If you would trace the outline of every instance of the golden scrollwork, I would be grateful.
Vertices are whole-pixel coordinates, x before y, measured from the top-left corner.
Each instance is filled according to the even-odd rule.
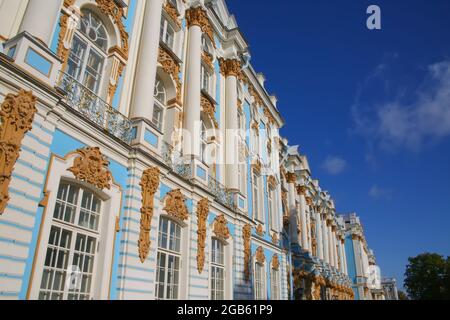
[[[213,60],[213,55],[208,52],[204,51],[202,53],[202,60],[206,63],[209,68],[213,70],[214,69]]]
[[[272,188],[276,188],[277,184],[277,181],[274,175],[270,175],[267,179],[267,181],[268,185]]]
[[[280,262],[279,264],[279,259],[277,254],[274,254],[272,260],[272,269],[277,270],[279,270]]]
[[[308,206],[313,206],[313,201],[311,197],[306,197],[305,199]]]
[[[259,224],[256,229],[256,233],[260,236],[262,236],[260,237],[264,236],[264,232],[263,227],[261,224]]]
[[[252,121],[251,126],[252,129],[255,130],[256,135],[259,136],[260,132],[259,134],[259,125],[257,121]]]
[[[264,250],[260,245],[256,251],[255,256],[256,261],[260,264],[264,264],[266,260],[265,253],[264,255]]]
[[[201,98],[201,103],[202,111],[206,114],[207,114],[213,123],[215,128],[218,129],[219,127],[219,125],[215,117],[215,107],[212,101],[202,93]]]
[[[31,91],[20,90],[18,94],[8,94],[1,105],[0,110],[0,199],[0,215],[4,213],[9,199],[9,185],[11,181],[11,176],[20,153],[22,141],[26,133],[32,129],[32,122],[37,111],[36,104],[36,98]]]
[[[272,143],[271,139],[268,139],[267,144],[267,149],[269,156],[272,152]]]
[[[129,49],[128,40],[129,36],[125,28],[122,18],[124,15],[124,8],[118,6],[116,1],[104,0],[96,0],[97,6],[103,13],[108,15],[112,17],[117,27],[118,27],[121,39],[121,48],[123,52],[123,56],[127,57]]]
[[[306,186],[298,185],[297,187],[297,191],[298,195],[302,195],[305,196],[307,191],[307,187]]]
[[[243,228],[243,232],[244,250],[244,275],[247,282],[250,280],[250,270],[251,250],[251,232],[252,228],[250,224],[246,224]]]
[[[176,189],[168,193],[165,198],[165,205],[163,209],[165,211],[171,216],[181,221],[186,221],[189,217],[189,212],[186,205],[185,200],[186,200],[180,189]]]
[[[274,117],[270,111],[269,108],[265,107],[263,110],[264,114],[268,120],[268,123],[271,125],[276,126],[277,123]]]
[[[164,9],[168,16],[172,19],[174,23],[176,23],[178,27],[181,27],[181,23],[179,18],[179,14],[177,8],[169,1],[168,0],[164,7]]]
[[[228,226],[227,227],[228,222],[226,219],[224,214],[217,216],[214,222],[213,231],[214,234],[219,238],[223,240],[228,240],[230,237],[230,232]]]
[[[286,175],[286,181],[288,184],[293,183],[295,184],[297,181],[297,177],[295,173],[291,172],[287,172]]]
[[[264,103],[261,97],[254,87],[253,85],[249,85],[249,91],[250,95],[254,98],[254,101],[255,105],[259,106],[263,106],[264,104]]]
[[[150,249],[151,242],[150,238],[151,224],[153,216],[154,204],[154,197],[158,189],[160,182],[160,171],[158,167],[151,167],[143,172],[140,183],[141,188],[142,202],[141,208],[140,233],[138,243],[138,250],[141,263],[144,263],[148,256]]]
[[[272,236],[272,243],[278,246],[279,244],[279,240],[278,235],[275,231]]]
[[[180,71],[180,66],[178,62],[177,63],[172,54],[167,49],[160,46],[159,50],[158,61],[161,65],[164,71],[171,76],[176,85],[177,98],[176,96],[177,103],[181,105],[181,100],[182,92],[181,94],[182,85],[181,81],[179,77]]]
[[[205,254],[206,232],[206,222],[208,217],[209,211],[209,203],[208,199],[201,199],[197,205],[197,219],[198,229],[197,233],[198,237],[197,244],[197,268],[200,275],[203,271],[205,260]]]
[[[199,26],[203,32],[207,34],[214,46],[215,46],[214,36],[214,32],[212,28],[208,18],[207,13],[202,7],[198,7],[194,8],[187,9],[185,15],[187,22],[187,24],[189,28],[193,26]]]
[[[260,174],[262,170],[262,164],[260,160],[258,159],[256,159],[252,165],[252,169],[258,174]]]
[[[241,70],[241,63],[236,59],[227,59],[219,58],[220,70],[221,74],[226,77],[233,76],[239,78],[240,75],[242,71]]]
[[[74,159],[73,166],[67,170],[72,172],[76,179],[86,182],[102,190],[111,188],[112,175],[109,169],[109,162],[103,155],[98,147],[87,147],[85,148],[79,149],[75,152],[80,156]]]

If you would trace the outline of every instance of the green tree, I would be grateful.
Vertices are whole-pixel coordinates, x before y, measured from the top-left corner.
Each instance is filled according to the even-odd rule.
[[[409,263],[406,268],[404,285],[410,298],[416,300],[440,300],[444,299],[448,291],[448,285],[446,291],[445,282],[448,282],[448,276],[450,273],[445,271],[450,271],[449,260],[438,254],[425,253],[413,258],[409,258]]]

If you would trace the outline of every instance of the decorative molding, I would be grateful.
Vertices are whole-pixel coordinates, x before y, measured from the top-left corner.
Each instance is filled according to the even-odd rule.
[[[162,209],[165,211],[171,216],[181,221],[186,221],[189,217],[189,212],[186,206],[185,201],[186,200],[180,189],[176,189],[168,193],[165,198],[165,207]]]
[[[197,268],[200,275],[203,271],[205,260],[205,254],[206,232],[206,222],[208,217],[209,211],[209,203],[208,199],[203,199],[198,202],[197,207],[197,219],[198,229],[197,233],[198,237],[197,244]]]
[[[263,226],[260,224],[259,224],[256,229],[257,236],[258,234],[261,237],[265,236],[264,235],[264,233]]]
[[[256,135],[259,136],[260,132],[259,134],[259,125],[257,121],[253,120],[251,126],[252,129],[255,130]]]
[[[268,120],[268,122],[270,125],[277,126],[277,123],[274,117],[270,111],[268,107],[264,107],[263,111],[264,113],[264,114]]]
[[[250,84],[249,87],[249,91],[250,95],[254,98],[254,103],[258,106],[264,106],[264,103],[261,97],[254,87],[254,86]]]
[[[244,275],[247,282],[250,281],[250,270],[251,250],[251,230],[252,228],[250,224],[246,224],[243,228],[243,232],[244,250]]]
[[[269,138],[267,142],[267,149],[269,156],[272,152],[272,140]]]
[[[230,237],[230,232],[228,226],[227,227],[228,222],[226,219],[224,214],[221,215],[216,217],[214,224],[213,231],[215,235],[219,238],[223,240],[228,240]]]
[[[274,175],[270,175],[267,179],[267,182],[269,186],[275,189],[277,185],[278,184],[276,179]]]
[[[271,238],[273,244],[278,246],[279,244],[279,240],[278,235],[275,231],[272,236],[272,240]]]
[[[202,93],[201,98],[201,103],[202,111],[205,113],[205,115],[206,113],[213,123],[214,126],[217,130],[219,127],[219,125],[215,117],[215,110],[216,112],[215,106],[211,100]]]
[[[128,57],[129,46],[128,41],[129,36],[125,29],[125,27],[122,18],[124,15],[124,8],[118,6],[116,1],[106,0],[95,0],[99,9],[105,14],[111,16],[113,20],[117,27],[118,27],[121,39],[121,45],[120,47],[122,51],[124,57]]]
[[[191,8],[187,10],[186,9],[185,15],[187,22],[187,24],[189,28],[193,26],[199,26],[203,32],[207,34],[207,35],[210,39],[213,45],[215,46],[214,36],[214,32],[212,28],[208,18],[207,13],[202,7],[198,7],[194,8]]]
[[[287,172],[286,175],[286,181],[288,184],[293,183],[295,184],[297,182],[297,178],[296,174],[291,172]]]
[[[306,196],[307,188],[306,186],[298,185],[297,188],[297,194],[300,195]]]
[[[106,189],[110,189],[111,187],[112,176],[109,170],[109,162],[103,155],[98,147],[88,147],[76,150],[79,155],[74,161],[72,167],[67,170],[72,172],[77,180],[83,181],[95,186],[101,190]]]
[[[164,71],[171,76],[176,85],[176,90],[177,94],[176,98],[176,102],[181,105],[182,104],[181,100],[182,92],[181,93],[182,86],[181,81],[179,77],[180,71],[180,65],[174,58],[167,48],[160,46],[159,49],[158,61],[161,65]]]
[[[202,51],[202,59],[208,66],[211,70],[214,70],[213,59],[213,55],[205,51]]]
[[[154,197],[158,189],[160,182],[160,171],[158,167],[151,167],[143,172],[140,183],[142,199],[140,227],[140,233],[138,243],[138,247],[139,255],[141,263],[144,263],[148,256],[150,249],[151,241],[150,239],[151,223],[153,217],[154,203]]]
[[[272,260],[272,269],[276,270],[277,271],[279,270],[280,262],[279,264],[279,259],[277,254],[274,254]]]
[[[31,130],[34,117],[37,111],[36,104],[36,98],[31,91],[20,90],[18,94],[8,94],[1,105],[0,110],[0,215],[4,214],[9,198],[9,186],[13,170],[20,153],[22,141],[26,133]]]
[[[239,78],[242,71],[241,70],[241,63],[236,59],[227,59],[219,58],[220,70],[221,74],[225,77],[234,76],[237,78]]]
[[[257,263],[264,265],[263,264],[265,263],[266,259],[264,252],[264,250],[260,245],[256,251],[255,256]]]
[[[313,201],[311,197],[305,197],[306,202],[308,206],[313,206]]]
[[[179,17],[180,16],[177,9],[175,7],[171,2],[167,1],[167,2],[164,7],[164,9],[168,16],[172,19],[174,23],[176,23],[179,28],[181,27],[181,23]]]
[[[255,159],[257,160],[252,164],[252,169],[258,174],[260,174],[262,170],[262,164],[260,160],[259,159]]]

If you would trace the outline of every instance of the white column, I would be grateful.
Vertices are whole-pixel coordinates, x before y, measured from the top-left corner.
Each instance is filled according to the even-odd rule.
[[[19,31],[19,33],[25,31],[31,34],[38,39],[42,41],[49,47],[52,41],[57,21],[60,15],[62,0],[45,0],[44,2],[41,0],[30,0],[24,15]]]
[[[288,194],[288,200],[290,224],[290,231],[291,243],[300,245],[297,231],[298,227],[297,222],[296,193],[295,185],[296,181],[296,174],[288,172],[287,174]]]
[[[185,84],[186,88],[186,92],[184,109],[183,130],[183,151],[184,155],[190,157],[199,155],[199,142],[201,126],[200,120],[201,110],[201,43],[202,31],[200,25],[201,21],[199,18],[200,12],[204,9],[198,8],[191,8],[185,13],[188,21],[188,38],[187,60]]]
[[[305,195],[301,194],[300,197],[300,213],[301,225],[302,233],[301,231],[302,237],[302,246],[303,250],[310,251],[310,249],[308,241],[308,236],[307,232],[308,230],[307,226],[306,207],[307,206],[306,201]]]
[[[339,262],[340,260],[339,271],[342,273],[344,273],[344,263],[342,249],[341,239],[339,238],[337,238],[338,256]]]
[[[335,229],[336,228],[332,227],[332,235],[333,255],[334,265],[337,269],[338,267],[337,250],[337,241]]]
[[[238,60],[221,60],[221,64],[222,70],[226,79],[225,82],[225,96],[226,100],[225,107],[226,131],[225,151],[226,161],[226,185],[229,190],[237,192],[239,190],[238,171],[239,152],[238,147],[238,136],[237,131],[238,127],[237,86],[237,73],[240,72],[240,65]]]
[[[324,216],[324,218],[322,220],[323,240],[323,249],[324,261],[325,263],[330,264],[329,253],[328,231],[326,216]]]
[[[131,118],[142,118],[151,121],[153,116],[154,100],[154,89],[155,85],[158,60],[160,28],[162,9],[162,0],[146,0],[144,20],[139,52],[136,71],[134,94],[130,115]]]
[[[317,246],[318,246],[317,250],[319,259],[323,260],[323,242],[322,229],[322,225],[321,214],[316,212],[315,214],[316,218],[317,232]]]

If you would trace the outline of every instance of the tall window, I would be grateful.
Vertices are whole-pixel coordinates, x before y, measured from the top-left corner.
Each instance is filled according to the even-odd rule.
[[[207,148],[208,144],[207,133],[207,128],[203,120],[201,123],[200,151],[200,159],[206,164],[208,159],[207,158]]]
[[[180,269],[181,265],[181,228],[179,224],[165,217],[161,217],[159,228],[157,262],[156,286],[155,293],[156,299],[167,300],[177,300],[179,297]]]
[[[224,248],[224,244],[220,240],[213,238],[212,241],[211,266],[211,300],[225,300],[225,271]]]
[[[269,224],[272,229],[275,229],[275,215],[274,196],[274,190],[273,188],[269,186],[268,189],[268,206],[269,220]]]
[[[254,280],[255,290],[255,300],[266,300],[266,296],[265,279],[264,265],[259,263],[255,263],[255,276]]]
[[[72,47],[68,61],[67,73],[97,95],[98,94],[106,57],[108,42],[106,29],[97,16],[93,13],[86,10],[82,10],[82,17],[80,25],[74,36]]]
[[[160,40],[164,43],[172,50],[174,49],[174,45],[175,31],[171,24],[170,24],[168,20],[163,17],[161,20],[160,31]]]
[[[39,294],[39,299],[46,300],[87,300],[93,298],[92,285],[94,281],[94,265],[96,261],[97,246],[99,241],[99,224],[101,217],[101,209],[102,201],[88,190],[71,184],[62,182],[59,188],[50,232]],[[70,282],[68,270],[76,272],[76,277]]]
[[[261,214],[259,206],[259,196],[260,192],[259,183],[259,176],[254,171],[253,173],[252,183],[253,193],[253,207],[254,217],[259,220],[261,221]]]
[[[159,76],[157,76],[156,79],[154,93],[155,100],[152,119],[152,122],[159,131],[162,131],[164,113],[164,109],[167,102],[166,90],[163,82]]]
[[[211,76],[209,72],[203,64],[202,63],[201,70],[201,89],[207,92],[208,93],[210,93],[210,78]]]
[[[280,285],[280,280],[279,271],[275,269],[271,268],[271,290],[272,300],[280,300],[280,288],[279,283]]]

